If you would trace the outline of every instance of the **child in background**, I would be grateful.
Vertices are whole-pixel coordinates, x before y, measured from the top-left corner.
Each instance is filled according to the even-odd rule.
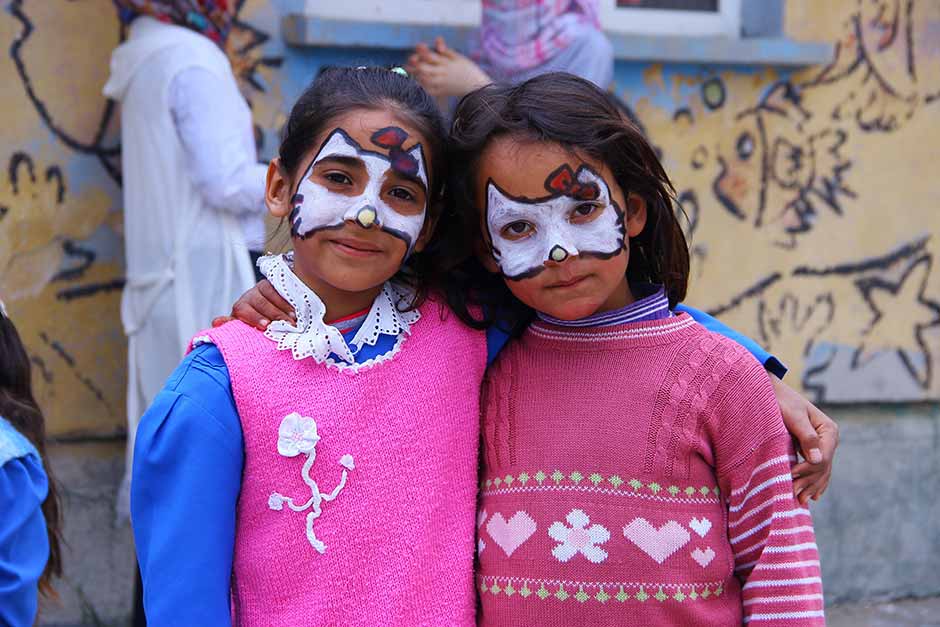
[[[47,598],[56,598],[50,579],[61,575],[60,528],[59,502],[45,455],[45,423],[41,412],[32,395],[30,361],[16,329],[0,301],[0,624],[15,627],[28,627],[36,622],[39,594]]]
[[[571,72],[606,89],[613,77],[613,50],[600,26],[597,0],[571,0],[563,3],[552,0],[483,0],[480,31],[480,50],[475,61],[449,47],[440,36],[432,47],[419,43],[409,59],[408,71],[435,97],[461,97],[474,90],[495,81],[518,83],[542,73],[557,71]]]
[[[595,85],[561,73],[543,75],[513,87],[490,86],[467,96],[457,109],[453,131],[454,197],[465,220],[463,232],[480,232],[486,267],[502,279],[476,288],[485,310],[515,308],[520,319],[533,310],[538,318],[492,365],[483,388],[482,491],[477,522],[482,625],[737,625],[823,625],[824,619],[819,560],[809,511],[794,498],[791,472],[795,454],[765,369],[738,345],[705,329],[686,314],[672,311],[686,293],[690,258],[673,206],[673,188],[652,147]],[[465,297],[451,300],[461,318],[473,320]]]

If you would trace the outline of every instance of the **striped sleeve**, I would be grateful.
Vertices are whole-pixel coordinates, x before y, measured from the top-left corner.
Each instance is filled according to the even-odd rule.
[[[769,627],[780,625],[825,625],[820,563],[810,512],[794,498],[791,470],[795,458],[790,437],[783,435],[769,438],[755,448],[720,479],[721,488],[728,496],[728,522],[729,538],[735,561],[735,575],[741,580],[744,622]]]

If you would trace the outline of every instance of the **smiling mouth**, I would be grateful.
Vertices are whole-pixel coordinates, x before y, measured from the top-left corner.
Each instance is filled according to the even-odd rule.
[[[372,256],[383,252],[381,249],[370,243],[359,240],[343,238],[338,238],[329,240],[332,245],[341,252],[352,256],[363,257]]]

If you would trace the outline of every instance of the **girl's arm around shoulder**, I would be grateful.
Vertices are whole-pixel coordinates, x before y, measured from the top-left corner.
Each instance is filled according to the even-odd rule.
[[[45,521],[41,508],[48,492],[48,480],[38,455],[31,454],[7,460],[0,468],[0,624],[25,627],[34,624],[38,606],[38,584],[49,556],[49,544]]]
[[[743,347],[749,352],[769,371],[782,380],[788,369],[781,361],[771,354],[753,339],[729,327],[714,317],[704,312],[680,303],[676,308],[676,312],[687,313],[697,322],[709,330],[730,339]]]
[[[763,625],[824,625],[824,608],[819,558],[810,512],[794,498],[791,468],[796,459],[791,439],[784,426],[772,385],[766,372],[754,359],[738,350],[738,359],[732,360],[716,391],[713,415],[717,423],[709,425],[719,486],[728,507],[728,537],[734,556],[735,574],[741,582],[745,622]]]
[[[197,346],[182,362],[141,420],[136,437],[131,499],[132,519],[144,590],[144,603],[149,625],[181,624],[230,625],[230,580],[234,551],[236,510],[244,458],[241,428],[225,363],[215,346],[206,344]]]
[[[812,403],[788,386],[782,380],[787,370],[781,362],[752,339],[737,332],[710,315],[681,304],[675,310],[687,313],[707,329],[739,344],[754,356],[773,375],[772,380],[778,403],[787,429],[798,441],[800,450],[805,460],[796,467],[795,471],[799,477],[795,485],[795,492],[802,503],[807,503],[810,498],[818,500],[828,486],[835,452],[838,445],[838,425]]]

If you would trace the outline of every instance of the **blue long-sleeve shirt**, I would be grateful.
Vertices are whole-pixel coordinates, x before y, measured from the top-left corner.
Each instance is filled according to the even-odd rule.
[[[37,450],[7,421],[0,416],[0,625],[15,627],[28,627],[34,624],[38,606],[38,581],[48,561],[49,547],[46,525],[41,507],[48,493],[48,479]]]
[[[182,362],[141,420],[136,438],[131,507],[139,561],[144,585],[144,602],[149,625],[230,625],[230,582],[235,542],[236,514],[244,459],[242,430],[232,391],[228,370],[218,349],[209,343],[196,347]],[[691,308],[679,307],[706,327],[740,343],[778,377],[786,373],[781,363],[752,340],[733,331],[710,316]],[[382,335],[375,346],[364,345],[356,356],[357,364],[389,351],[396,338]],[[487,333],[488,364],[492,362],[509,338],[506,333],[494,326]]]

